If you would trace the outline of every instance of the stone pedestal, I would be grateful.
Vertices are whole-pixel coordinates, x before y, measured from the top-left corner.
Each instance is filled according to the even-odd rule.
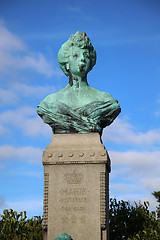
[[[107,152],[102,143],[98,133],[88,133],[86,134],[54,134],[50,145],[46,149],[43,154],[44,176],[44,209],[43,218],[44,240],[53,240],[61,233],[67,233],[75,240],[105,240],[109,238],[107,237],[108,231],[108,197],[109,193],[108,188],[109,183],[110,161]]]

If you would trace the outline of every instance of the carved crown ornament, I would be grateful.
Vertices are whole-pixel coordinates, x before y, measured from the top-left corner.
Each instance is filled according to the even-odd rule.
[[[67,173],[64,175],[65,179],[68,184],[78,184],[82,183],[83,178],[83,174],[81,173],[77,173],[74,169],[73,172],[69,173]]]

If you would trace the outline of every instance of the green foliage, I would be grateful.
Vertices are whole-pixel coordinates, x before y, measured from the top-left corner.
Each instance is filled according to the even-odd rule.
[[[141,239],[142,240],[160,240],[160,195],[160,191],[155,191],[151,194],[157,199],[157,201],[159,204],[157,207],[157,208],[156,212],[154,212],[150,213],[150,219],[149,223],[145,227],[143,230],[144,231],[140,231],[131,238],[127,239],[130,240],[137,240]]]
[[[160,240],[160,226],[157,226],[156,229],[154,225],[154,227],[152,227],[151,226],[147,228],[142,231],[140,231],[137,235],[136,233],[133,237],[126,239],[129,240]]]
[[[146,223],[143,230],[139,231],[139,232],[134,234],[133,237],[128,238],[127,240],[140,240],[138,239],[143,240],[160,240],[160,220],[158,219],[156,219],[156,214],[157,213],[153,212],[149,214],[149,221],[147,222]]]
[[[160,240],[160,220],[159,216],[160,210],[160,205],[157,208],[157,212],[149,212],[149,203],[144,201],[144,204],[137,204],[135,201],[134,205],[127,201],[118,201],[114,198],[113,200],[111,197],[110,202],[110,240]],[[26,212],[20,212],[19,214],[11,209],[9,210],[4,210],[3,215],[0,215],[0,240],[42,240],[42,218],[36,216],[30,219],[27,219]],[[153,195],[158,199],[156,200],[160,203],[160,198],[160,192],[154,192]]]
[[[157,207],[157,217],[160,218],[160,195],[160,191],[155,191],[151,194],[157,199],[157,201],[159,204]]]
[[[134,203],[134,205],[132,205],[127,201],[118,201],[115,199],[110,199],[110,240],[124,240],[122,239],[129,240],[160,240],[160,222],[156,217],[156,213],[154,212],[150,213],[149,210],[149,204],[148,202],[144,202],[144,204],[140,204]]]
[[[26,212],[20,212],[19,214],[11,209],[9,210],[5,210],[3,211],[3,215],[0,215],[1,216],[0,223],[0,239],[3,240],[42,240],[42,219],[39,215],[39,217],[36,216],[32,218],[27,220]]]
[[[158,203],[160,203],[160,191],[154,191],[152,194],[157,200]]]

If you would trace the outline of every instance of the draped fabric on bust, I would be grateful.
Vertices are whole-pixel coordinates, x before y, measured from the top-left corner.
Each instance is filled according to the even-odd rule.
[[[117,117],[121,110],[117,100],[113,101],[107,100],[109,101],[95,101],[78,108],[74,108],[62,102],[48,103],[45,101],[40,102],[37,112],[39,116],[43,119],[44,122],[50,125],[54,133],[78,133],[97,132],[102,133],[103,128],[111,124],[116,117]]]

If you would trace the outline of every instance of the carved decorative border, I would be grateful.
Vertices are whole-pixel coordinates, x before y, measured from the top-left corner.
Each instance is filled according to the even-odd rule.
[[[43,208],[43,228],[46,229],[48,224],[48,196],[49,180],[49,173],[45,173],[44,171],[44,193]]]
[[[105,172],[101,172],[100,175],[100,217],[101,229],[106,229],[106,174]]]
[[[43,165],[45,166],[46,165],[66,165],[81,164],[105,164],[108,162],[106,160],[102,161],[98,160],[100,161],[58,161],[54,162],[48,161],[47,162],[43,161]]]

